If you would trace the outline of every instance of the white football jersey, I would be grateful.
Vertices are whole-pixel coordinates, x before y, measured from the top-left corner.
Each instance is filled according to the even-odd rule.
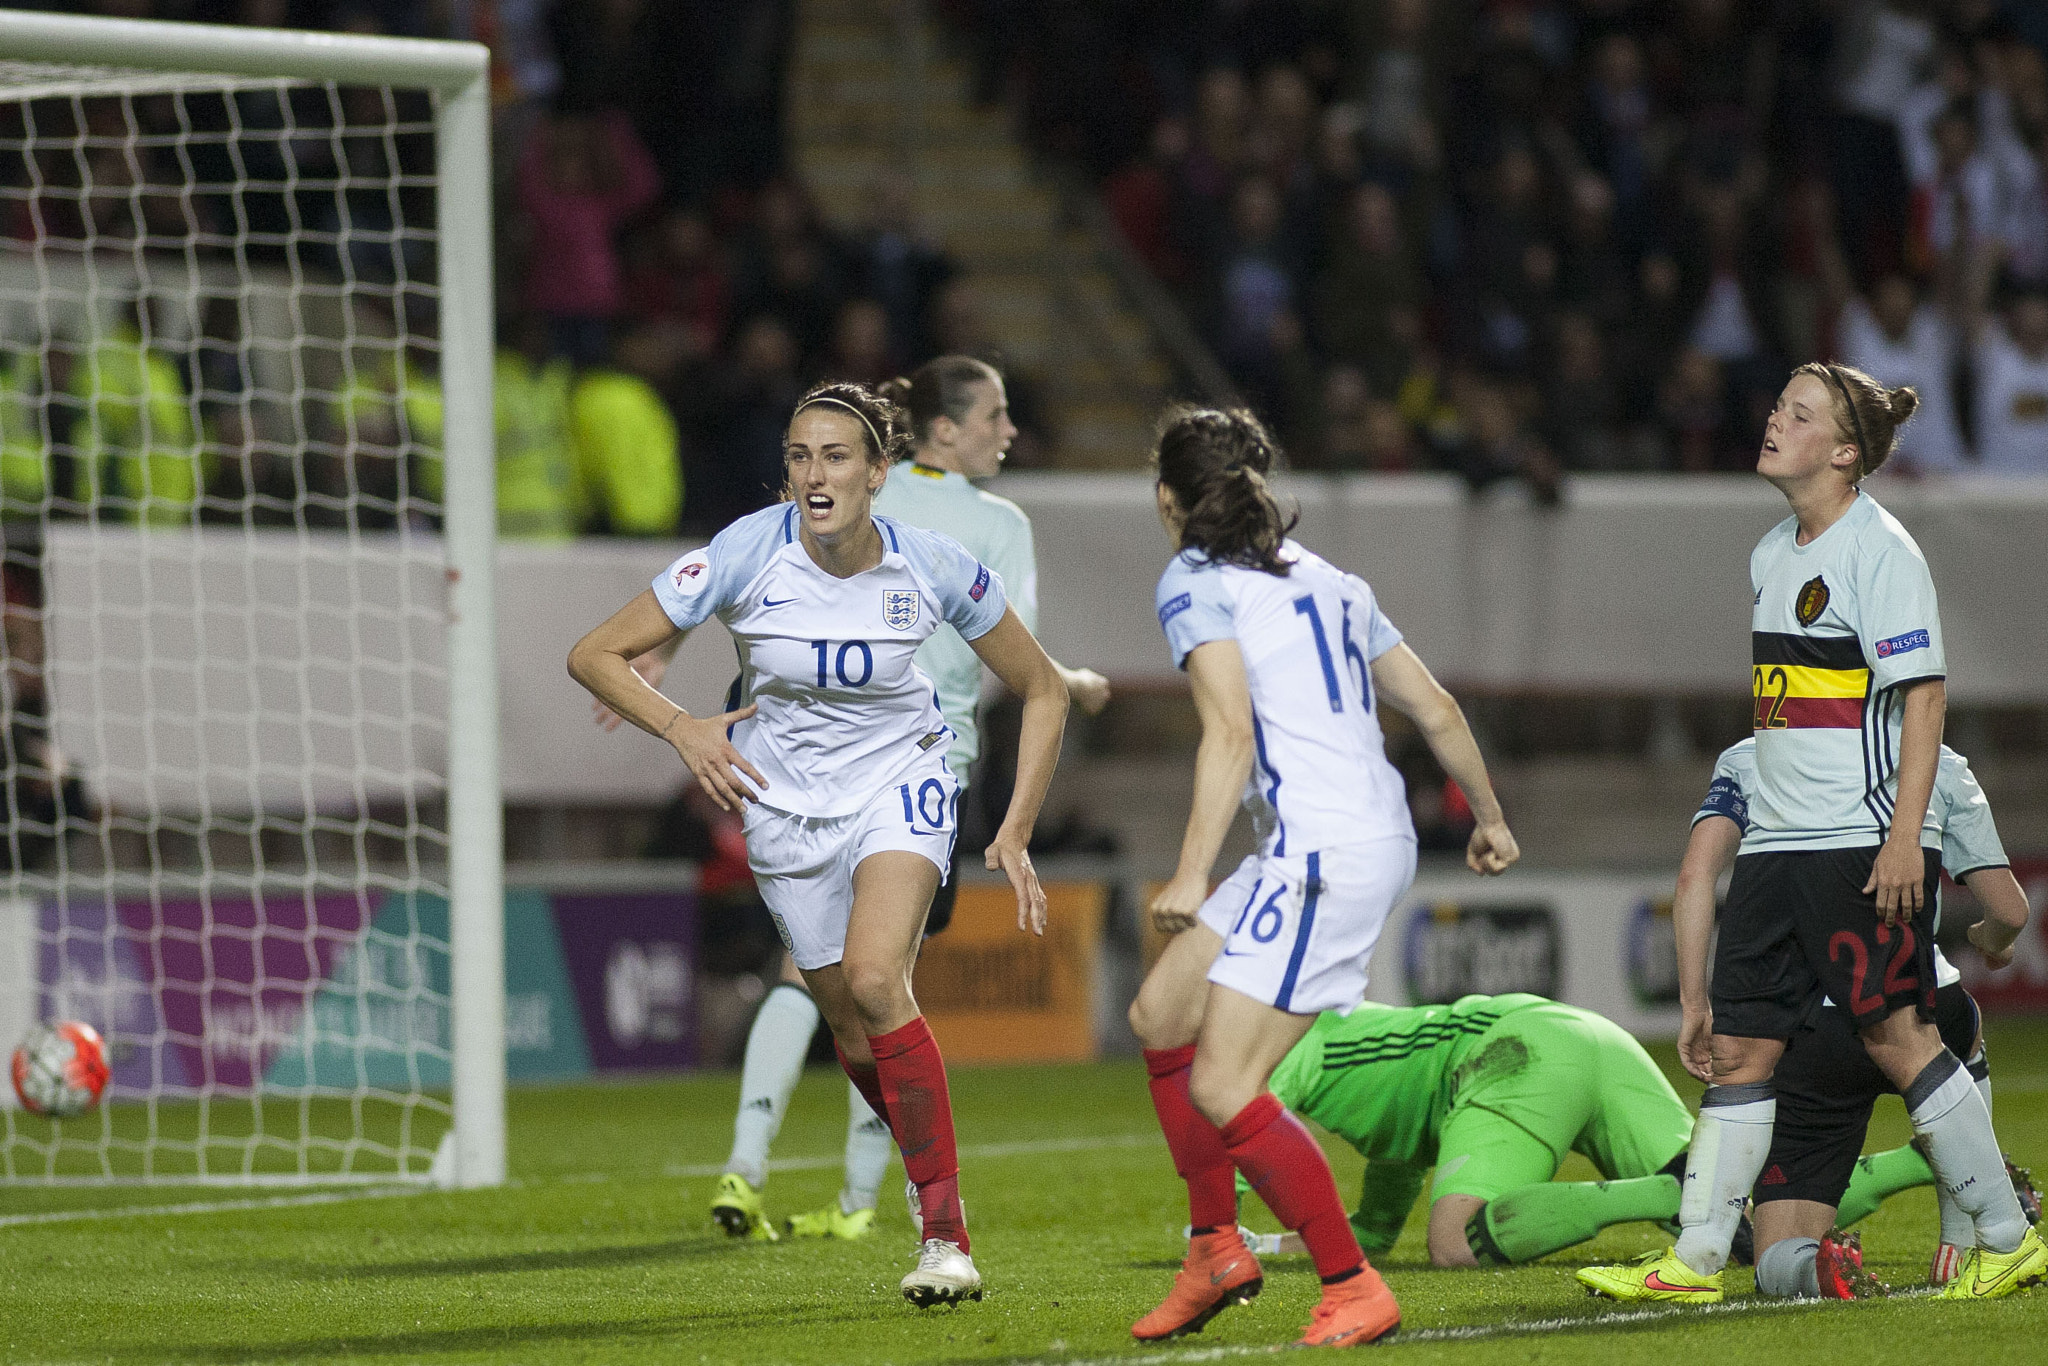
[[[1415,838],[1404,782],[1385,754],[1368,665],[1403,639],[1379,609],[1368,585],[1289,540],[1280,554],[1292,567],[1285,577],[1206,559],[1185,550],[1171,562],[1157,586],[1157,612],[1178,668],[1196,646],[1217,639],[1236,639],[1243,656],[1253,704],[1256,763],[1246,796],[1267,853],[1276,857],[1391,837]]]
[[[715,614],[732,633],[741,657],[740,700],[756,704],[757,714],[734,727],[733,744],[768,781],[761,805],[806,818],[854,813],[934,748],[944,751],[954,737],[940,710],[933,683],[913,662],[918,647],[944,622],[972,642],[996,628],[1005,612],[1002,580],[949,537],[877,516],[885,550],[879,566],[841,580],[819,568],[800,542],[795,504],[762,509],[729,525],[705,548],[680,557],[653,581],[654,592],[673,624],[685,631]]]

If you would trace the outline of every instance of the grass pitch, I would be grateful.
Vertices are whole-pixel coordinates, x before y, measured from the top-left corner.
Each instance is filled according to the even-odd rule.
[[[910,1265],[911,1233],[893,1167],[876,1234],[860,1244],[736,1244],[715,1231],[706,1213],[738,1086],[732,1074],[515,1092],[511,1101],[512,1187],[494,1192],[361,1196],[316,1205],[285,1192],[0,1189],[0,1362],[224,1363],[304,1361],[889,1363],[1223,1361],[1262,1355],[1297,1336],[1317,1293],[1305,1258],[1270,1259],[1264,1296],[1180,1343],[1140,1348],[1127,1327],[1164,1294],[1183,1249],[1184,1198],[1151,1115],[1141,1065],[1133,1061],[1065,1067],[958,1070],[953,1077],[966,1196],[988,1294],[983,1303],[925,1313],[908,1307],[895,1286]],[[1732,1271],[1726,1306],[1633,1310],[1585,1298],[1570,1271],[1653,1248],[1662,1236],[1648,1225],[1627,1225],[1536,1265],[1496,1271],[1440,1272],[1427,1268],[1420,1207],[1398,1248],[1379,1262],[1405,1308],[1402,1335],[1386,1349],[1399,1361],[1469,1363],[1693,1360],[1811,1363],[1938,1353],[1956,1362],[2041,1362],[2048,1353],[2048,1288],[1987,1305],[1945,1305],[1913,1297],[1865,1304],[1781,1306],[1752,1298],[1747,1271]],[[807,1074],[782,1134],[767,1197],[778,1217],[823,1205],[838,1191],[845,1083],[835,1072]],[[2018,1159],[2048,1165],[2048,1021],[1990,1022],[1998,1129]],[[1901,1195],[1861,1227],[1871,1265],[1896,1287],[1921,1280],[1937,1229],[1931,1190]],[[1893,1146],[1909,1134],[1897,1100],[1881,1103],[1870,1146]],[[1347,1150],[1332,1152],[1341,1188],[1354,1192],[1360,1161]]]

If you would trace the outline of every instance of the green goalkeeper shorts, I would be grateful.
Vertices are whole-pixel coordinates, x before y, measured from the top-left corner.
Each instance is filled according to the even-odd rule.
[[[1455,1094],[1442,1128],[1432,1198],[1462,1194],[1488,1201],[1512,1189],[1551,1180],[1570,1152],[1587,1156],[1606,1179],[1623,1179],[1655,1174],[1689,1145],[1693,1118],[1653,1060],[1629,1034],[1601,1016],[1576,1007],[1553,1003],[1513,1011],[1480,1036],[1458,1071]]]

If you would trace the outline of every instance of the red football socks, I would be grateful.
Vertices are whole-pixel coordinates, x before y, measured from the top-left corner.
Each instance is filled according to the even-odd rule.
[[[1221,1139],[1234,1164],[1282,1223],[1300,1234],[1313,1259],[1317,1273],[1326,1280],[1358,1272],[1364,1257],[1338,1196],[1331,1172],[1321,1148],[1295,1117],[1269,1092],[1263,1092],[1221,1129]]]
[[[1196,1047],[1192,1044],[1177,1049],[1144,1050],[1151,1096],[1176,1169],[1189,1188],[1190,1224],[1196,1228],[1230,1228],[1237,1224],[1235,1169],[1218,1128],[1195,1108],[1190,1097],[1189,1078]]]
[[[834,1048],[842,1068],[873,1112],[887,1124],[888,1118],[880,1080],[874,1063],[856,1064],[850,1061],[835,1038]]]
[[[957,1243],[963,1252],[971,1251],[959,1195],[957,1150],[947,1082],[940,1051],[922,1016],[889,1033],[868,1038],[886,1108],[876,1107],[887,1117],[908,1174],[920,1193],[924,1239],[936,1238]]]

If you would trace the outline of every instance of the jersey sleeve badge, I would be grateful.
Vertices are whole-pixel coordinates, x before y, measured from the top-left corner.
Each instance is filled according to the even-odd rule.
[[[915,590],[884,589],[883,594],[883,615],[885,624],[892,629],[904,632],[912,629],[918,621],[921,610],[921,593]]]
[[[673,590],[682,595],[694,595],[706,582],[704,577],[708,568],[708,557],[701,551],[683,558],[672,567],[670,574]]]
[[[1811,626],[1818,620],[1828,605],[1831,595],[1823,576],[1817,576],[1801,587],[1795,601],[1795,616],[1801,626]]]

